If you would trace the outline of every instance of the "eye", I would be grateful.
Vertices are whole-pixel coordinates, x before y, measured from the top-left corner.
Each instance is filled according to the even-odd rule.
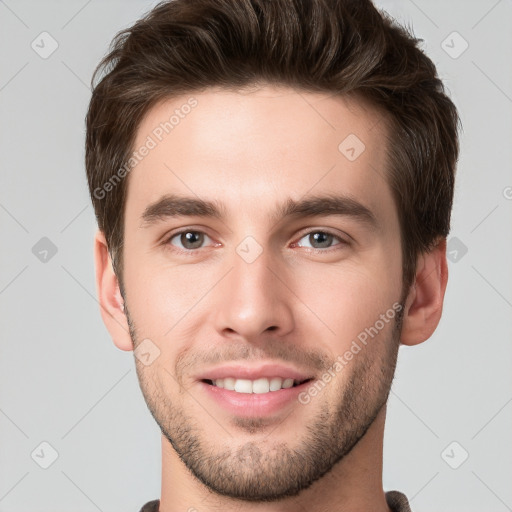
[[[295,245],[302,245],[299,243],[303,240],[307,240],[308,245],[306,247],[319,250],[324,249],[328,249],[332,247],[334,240],[338,240],[341,243],[336,244],[342,246],[349,244],[347,242],[338,236],[328,232],[319,230],[317,231],[313,231],[307,234],[300,239]]]
[[[204,233],[200,231],[190,230],[185,230],[174,234],[167,240],[167,244],[174,246],[183,251],[192,251],[201,247],[206,239],[211,240],[209,236]],[[172,241],[176,239],[179,245],[175,245]]]

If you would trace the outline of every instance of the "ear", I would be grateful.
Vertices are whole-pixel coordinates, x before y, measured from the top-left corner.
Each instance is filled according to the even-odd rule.
[[[117,277],[114,272],[106,240],[102,231],[98,230],[95,236],[94,245],[94,254],[96,274],[96,287],[101,309],[101,315],[104,323],[115,345],[121,350],[130,351],[134,348],[129,332],[128,322],[124,310],[124,301],[121,294]]]
[[[418,257],[415,280],[411,286],[406,300],[401,339],[401,344],[412,346],[427,340],[434,332],[440,321],[448,276],[448,270],[446,256],[446,239],[442,238],[430,252],[423,253]]]

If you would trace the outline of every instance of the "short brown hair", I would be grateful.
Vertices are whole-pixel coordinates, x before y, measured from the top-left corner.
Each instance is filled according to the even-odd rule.
[[[171,0],[159,4],[131,27],[118,33],[112,43],[109,54],[98,65],[92,78],[93,92],[86,120],[86,166],[89,188],[99,227],[105,235],[116,273],[122,286],[122,249],[127,179],[122,179],[106,193],[103,187],[130,158],[138,126],[143,117],[158,101],[214,86],[234,89],[261,83],[283,85],[306,91],[359,96],[384,113],[390,127],[387,169],[387,178],[399,213],[402,242],[404,287],[414,282],[417,255],[433,248],[439,238],[448,236],[454,187],[455,168],[458,156],[458,116],[455,106],[445,93],[433,63],[419,48],[419,41],[384,13],[380,13],[369,0]],[[104,75],[95,87],[94,82],[102,71]]]

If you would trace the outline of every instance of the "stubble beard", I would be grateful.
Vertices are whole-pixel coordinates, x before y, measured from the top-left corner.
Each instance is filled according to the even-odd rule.
[[[162,432],[184,464],[196,478],[212,491],[220,495],[249,502],[273,502],[297,495],[325,475],[353,449],[366,433],[386,403],[395,373],[402,322],[403,307],[395,316],[393,325],[385,339],[380,335],[370,341],[341,371],[351,373],[345,377],[345,387],[340,390],[340,399],[336,404],[321,402],[327,394],[323,391],[307,405],[297,403],[297,407],[316,407],[316,416],[297,426],[304,432],[299,443],[293,447],[284,442],[272,442],[272,427],[264,442],[248,441],[240,445],[236,440],[236,432],[259,434],[266,428],[268,420],[264,418],[234,418],[235,435],[230,436],[226,433],[225,443],[221,446],[210,441],[208,425],[191,417],[183,407],[178,407],[169,394],[161,392],[162,388],[149,379],[147,369],[141,364],[137,363],[137,375],[147,406]],[[140,343],[136,328],[125,304],[125,310],[134,347]],[[218,430],[215,419],[208,417],[208,421]],[[326,386],[337,385],[332,382]]]

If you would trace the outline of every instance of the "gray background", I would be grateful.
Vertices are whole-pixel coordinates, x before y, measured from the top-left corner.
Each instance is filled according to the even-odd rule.
[[[95,292],[92,244],[96,225],[88,197],[83,160],[84,117],[90,96],[89,81],[115,32],[130,25],[156,2],[83,0],[63,1],[0,0],[0,217],[2,236],[0,291],[1,344],[0,361],[0,511],[138,511],[143,503],[160,495],[160,438],[158,429],[146,407],[135,374],[133,354],[115,349],[101,320]],[[501,512],[512,509],[512,344],[512,235],[512,143],[511,0],[450,1],[382,0],[377,4],[411,27],[436,65],[461,113],[464,128],[449,248],[449,280],[443,318],[433,338],[418,347],[401,347],[397,372],[390,397],[384,449],[384,490],[398,489],[407,494],[415,511]],[[59,44],[47,59],[39,55],[54,44],[45,31]],[[40,467],[51,463],[54,449],[59,457],[46,469]]]

